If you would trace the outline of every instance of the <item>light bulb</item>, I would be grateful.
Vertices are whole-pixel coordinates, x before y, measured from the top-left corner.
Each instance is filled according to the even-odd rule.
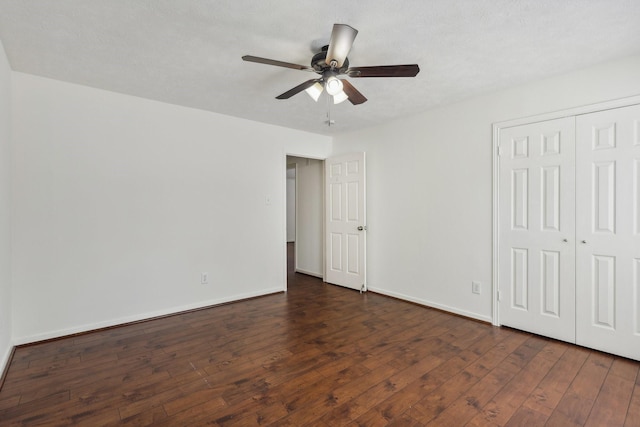
[[[333,76],[332,76],[327,79],[326,83],[326,87],[327,93],[331,95],[335,95],[339,93],[343,90],[343,85],[340,79],[337,78]]]

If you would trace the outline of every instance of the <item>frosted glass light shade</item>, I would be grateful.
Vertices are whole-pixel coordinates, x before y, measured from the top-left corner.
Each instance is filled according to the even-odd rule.
[[[347,94],[343,91],[341,91],[335,95],[333,95],[333,98],[334,104],[338,104],[348,99],[348,98]]]
[[[323,86],[318,82],[315,83],[315,84],[305,90],[310,97],[314,99],[317,102],[323,90]]]

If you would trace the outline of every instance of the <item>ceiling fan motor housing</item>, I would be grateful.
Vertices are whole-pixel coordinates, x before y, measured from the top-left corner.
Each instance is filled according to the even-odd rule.
[[[314,55],[311,61],[311,65],[317,73],[322,74],[331,67],[325,63],[328,47],[328,45],[322,48],[321,52]],[[349,67],[349,63],[348,58],[345,58],[343,65],[339,69],[335,69],[337,74],[344,74]]]

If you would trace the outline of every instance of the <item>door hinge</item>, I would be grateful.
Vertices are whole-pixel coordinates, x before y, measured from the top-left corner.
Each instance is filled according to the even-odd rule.
[[[497,301],[500,301],[501,295],[500,296],[500,292],[498,289],[497,294]]]
[[[497,154],[498,156],[502,156],[503,154],[503,149],[501,145],[500,144],[497,148]]]

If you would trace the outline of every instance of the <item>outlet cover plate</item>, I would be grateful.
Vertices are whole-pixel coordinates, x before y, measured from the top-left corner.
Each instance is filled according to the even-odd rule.
[[[480,294],[481,292],[481,282],[475,281],[473,281],[472,284],[472,293],[476,294]]]

